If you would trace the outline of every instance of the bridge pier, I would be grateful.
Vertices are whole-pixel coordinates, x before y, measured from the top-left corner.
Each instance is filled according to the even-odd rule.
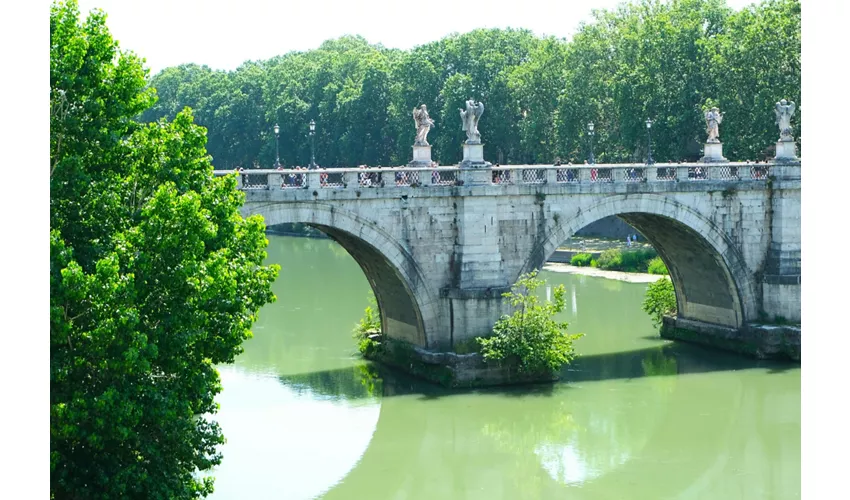
[[[769,185],[771,205],[770,224],[770,243],[765,261],[762,279],[763,297],[761,321],[799,323],[801,319],[800,309],[801,295],[801,212],[800,164],[787,162],[778,164],[774,169],[774,178],[783,180]]]
[[[665,317],[660,332],[661,337],[672,340],[679,340],[747,355],[760,359],[779,358],[789,358],[800,362],[800,328],[789,325],[763,325],[752,323],[735,328],[681,318]]]
[[[510,308],[500,295],[509,290],[509,286],[483,289],[445,289],[443,295],[448,304],[449,310],[449,320],[450,344],[446,350],[454,351],[463,350],[473,345],[475,337],[486,336],[490,334],[495,323],[502,315],[510,313]]]

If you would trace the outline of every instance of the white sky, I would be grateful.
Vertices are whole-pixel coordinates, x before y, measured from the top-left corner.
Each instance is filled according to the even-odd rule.
[[[187,63],[205,64],[215,69],[233,70],[246,60],[262,60],[294,50],[308,50],[318,47],[323,41],[347,34],[359,34],[369,41],[393,48],[406,49],[439,39],[453,32],[464,33],[476,28],[528,28],[538,35],[571,36],[582,21],[590,21],[592,8],[614,8],[621,0],[519,0],[465,4],[456,0],[430,0],[415,2],[408,0],[281,0],[273,2],[265,0],[216,1],[188,0],[78,0],[83,18],[92,8],[101,8],[108,14],[107,25],[123,50],[132,50],[145,59],[153,74],[166,67]],[[751,4],[753,0],[726,0],[729,6],[736,9]]]

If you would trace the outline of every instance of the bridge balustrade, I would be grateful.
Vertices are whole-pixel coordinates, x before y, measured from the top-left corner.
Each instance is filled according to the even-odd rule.
[[[604,183],[634,183],[697,182],[712,180],[741,182],[766,180],[770,176],[772,163],[751,164],[747,163],[691,163],[687,164],[656,164],[649,166],[642,164],[603,164],[568,166],[532,165],[499,166],[488,169],[492,172],[491,182],[494,185],[589,184]],[[338,189],[404,187],[451,186],[459,184],[461,168],[455,167],[418,168],[397,167],[393,168],[350,168],[311,170],[266,170],[260,169],[238,172],[239,188],[243,190],[280,190],[305,188]],[[229,170],[217,170],[214,174],[220,176],[235,173]]]
[[[443,169],[434,169],[431,173],[431,185],[456,185],[458,178],[458,173],[459,169],[453,168],[445,168]]]

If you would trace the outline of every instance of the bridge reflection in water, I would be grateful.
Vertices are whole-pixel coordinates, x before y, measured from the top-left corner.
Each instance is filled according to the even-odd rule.
[[[740,377],[738,370],[784,372],[789,366],[743,360],[738,357],[706,357],[699,347],[667,345],[655,348],[582,357],[563,373],[566,383],[531,388],[481,390],[474,393],[455,392],[422,383],[403,374],[364,364],[351,368],[281,377],[280,382],[298,392],[305,391],[330,399],[350,401],[382,399],[380,413],[371,441],[356,466],[322,498],[564,498],[614,498],[629,492],[629,498],[753,498],[799,492],[799,403],[793,396],[775,388],[766,377]],[[629,381],[600,390],[584,384],[618,379]],[[730,379],[716,391],[716,376]],[[711,378],[699,375],[720,371]]]
[[[353,344],[348,333],[365,305],[368,285],[350,255],[335,252],[329,241],[271,237],[270,260],[283,264],[282,279],[274,285],[279,301],[263,309],[254,336],[235,366],[222,367],[221,425],[228,440],[212,499],[251,498],[496,499],[535,498],[797,498],[800,490],[800,365],[756,361],[687,344],[672,344],[658,338],[639,306],[645,285],[545,272],[548,282],[576,289],[577,313],[562,313],[571,331],[587,333],[577,346],[582,356],[562,372],[563,384],[459,392],[444,389],[352,358]],[[312,279],[319,275],[337,284],[330,288]]]

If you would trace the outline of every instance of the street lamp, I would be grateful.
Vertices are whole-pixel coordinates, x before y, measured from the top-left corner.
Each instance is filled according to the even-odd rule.
[[[317,166],[315,160],[315,147],[314,143],[315,127],[316,126],[315,121],[311,119],[309,126],[309,133],[311,140],[311,154],[310,169],[315,169]]]
[[[278,124],[274,124],[274,130],[276,141],[276,155],[275,168],[279,168],[280,166],[279,155],[279,133],[280,129]]]
[[[592,121],[587,124],[588,132],[590,139],[590,147],[589,164],[595,164],[593,148],[594,125]]]
[[[646,123],[648,142],[648,150],[647,165],[650,165],[654,163],[651,152],[651,128],[653,123],[652,119],[648,118],[645,123]]]

